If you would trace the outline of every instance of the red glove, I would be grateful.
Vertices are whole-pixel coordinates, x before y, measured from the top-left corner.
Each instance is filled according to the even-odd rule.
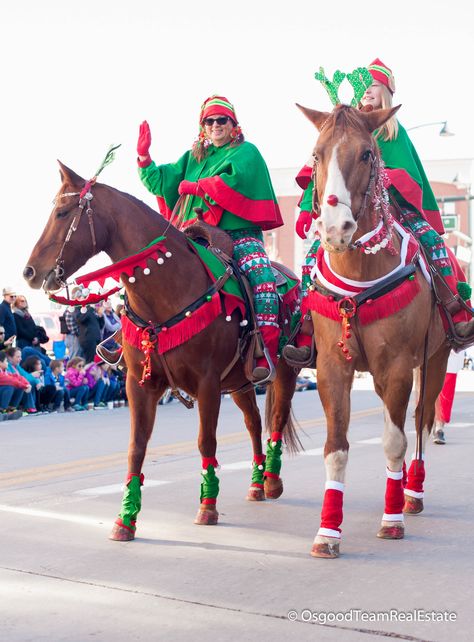
[[[310,212],[302,210],[299,215],[295,228],[297,233],[302,239],[306,239],[308,233],[310,229],[312,222],[312,216]]]
[[[181,195],[186,194],[193,195],[197,195],[198,193],[198,183],[196,182],[192,182],[187,180],[183,180],[179,185],[178,189],[178,193]]]
[[[137,145],[137,152],[139,156],[147,156],[151,145],[151,132],[147,121],[143,121],[140,126],[139,131],[139,135]]]

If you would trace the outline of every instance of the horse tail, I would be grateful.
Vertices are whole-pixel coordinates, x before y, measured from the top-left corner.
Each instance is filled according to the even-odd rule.
[[[283,434],[283,440],[290,454],[295,454],[304,449],[297,433],[297,423],[292,410],[291,401],[287,421],[281,429]],[[273,428],[273,423],[275,404],[275,389],[274,384],[268,384],[266,392],[265,415],[265,425],[268,435],[271,435]]]

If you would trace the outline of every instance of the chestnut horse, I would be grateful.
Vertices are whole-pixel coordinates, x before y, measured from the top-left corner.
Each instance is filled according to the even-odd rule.
[[[93,255],[103,250],[114,263],[137,252],[158,236],[165,235],[166,260],[148,261],[148,269],[136,271],[131,278],[121,273],[131,311],[153,324],[161,324],[183,311],[206,292],[211,284],[210,277],[197,255],[191,251],[185,236],[155,211],[134,197],[100,183],[89,187],[87,217],[79,206],[83,200],[85,180],[60,163],[62,184],[47,224],[28,261],[23,275],[31,287],[55,291]],[[187,341],[165,353],[168,372],[155,351],[151,353],[151,377],[142,385],[138,385],[143,375],[143,352],[124,340],[123,353],[127,368],[126,389],[130,407],[131,430],[128,454],[128,477],[120,517],[115,524],[110,537],[116,540],[130,540],[134,538],[136,517],[141,505],[142,468],[148,442],[152,433],[158,401],[169,386],[169,374],[180,388],[198,400],[199,420],[198,446],[203,462],[203,485],[214,492],[201,493],[201,504],[195,521],[199,524],[217,524],[216,500],[218,481],[213,470],[216,466],[216,433],[222,390],[234,391],[231,397],[243,413],[246,427],[250,434],[254,457],[254,469],[247,499],[254,500],[278,497],[284,488],[278,474],[267,474],[261,439],[262,426],[254,390],[245,377],[243,363],[239,357],[225,374],[236,355],[240,317],[236,310],[228,320],[222,312],[206,327]],[[291,418],[291,404],[296,378],[295,372],[280,359],[276,378],[267,394],[267,409],[272,418],[271,433],[282,433],[290,449],[298,444]],[[57,264],[63,267],[58,275]]]
[[[423,449],[434,422],[435,402],[442,387],[450,349],[430,287],[428,271],[418,260],[418,246],[393,217],[393,211],[389,203],[377,143],[372,135],[399,107],[365,112],[339,104],[331,114],[298,106],[320,132],[314,151],[313,204],[318,216],[316,226],[322,243],[307,301],[312,316],[317,353],[318,390],[327,420],[327,437],[324,453],[327,480],[319,529],[312,548],[312,556],[332,558],[339,556],[344,485],[349,446],[347,437],[350,413],[350,394],[355,370],[372,373],[376,393],[383,400],[385,421],[383,437],[387,479],[384,512],[377,537],[400,540],[404,535],[404,513],[419,513],[423,507]],[[426,359],[424,402],[420,399],[416,408],[417,452],[406,477],[404,462],[407,444],[404,428],[413,379],[413,369],[422,365]],[[346,291],[372,287],[373,297],[363,304]],[[415,256],[402,272],[402,258],[407,252],[410,243]],[[401,290],[395,289],[397,273]]]

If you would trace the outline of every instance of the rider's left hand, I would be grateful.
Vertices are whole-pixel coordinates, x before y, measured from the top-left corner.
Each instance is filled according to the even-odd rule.
[[[198,191],[198,184],[197,182],[193,182],[186,180],[184,180],[179,184],[178,191],[180,195],[186,194],[193,195],[197,195]]]

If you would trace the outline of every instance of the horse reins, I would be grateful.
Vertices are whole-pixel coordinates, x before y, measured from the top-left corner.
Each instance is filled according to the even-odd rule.
[[[54,270],[56,279],[62,287],[68,287],[62,278],[65,272],[63,254],[67,244],[70,240],[73,233],[77,231],[84,209],[87,204],[86,213],[88,218],[89,226],[91,234],[93,250],[94,255],[97,248],[96,237],[93,219],[93,211],[90,204],[93,198],[93,195],[90,189],[95,182],[95,177],[87,182],[81,192],[68,192],[58,195],[57,198],[63,198],[71,196],[79,196],[79,202],[78,206],[79,210],[75,215],[71,223],[57,258],[55,262],[56,266]]]

